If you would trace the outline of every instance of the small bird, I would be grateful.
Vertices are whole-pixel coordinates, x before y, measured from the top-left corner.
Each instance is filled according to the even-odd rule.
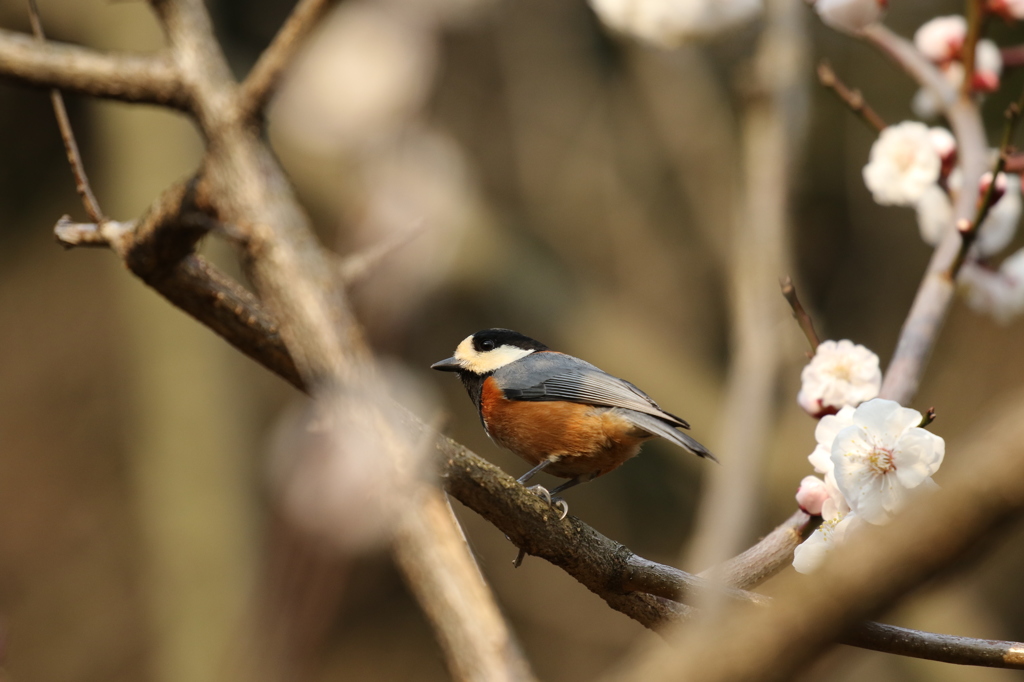
[[[652,399],[634,385],[573,356],[550,350],[547,346],[515,331],[497,328],[477,332],[461,342],[452,357],[430,365],[432,369],[458,373],[480,415],[485,431],[492,440],[535,466],[517,480],[523,485],[540,470],[569,480],[549,492],[540,485],[529,489],[562,508],[562,519],[569,511],[565,501],[551,496],[612,471],[639,452],[642,443],[657,435],[700,457],[718,461],[709,450],[678,428],[689,429],[688,422],[661,409]]]

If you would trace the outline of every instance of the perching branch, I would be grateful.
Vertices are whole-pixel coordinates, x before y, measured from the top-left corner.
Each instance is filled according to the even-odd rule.
[[[140,55],[104,52],[52,41],[41,44],[28,35],[0,28],[0,75],[22,83],[104,98],[132,102],[156,104],[179,110],[188,110],[189,102],[182,88],[182,80],[177,69],[165,55]]]
[[[887,124],[875,110],[868,105],[860,90],[850,88],[841,81],[827,61],[822,61],[817,68],[818,79],[821,85],[833,91],[840,100],[854,113],[878,133],[884,130]]]
[[[705,584],[682,571],[643,559],[571,516],[562,523],[555,522],[550,508],[500,469],[448,438],[440,437],[436,445],[440,454],[442,483],[448,492],[509,535],[514,545],[561,567],[619,611],[650,628],[660,628],[688,616],[689,608],[646,593],[625,591],[645,588],[684,599]],[[183,261],[171,276],[153,285],[156,290],[269,370],[300,388],[304,386],[275,327],[254,297],[195,255]],[[793,550],[810,531],[810,517],[800,510],[745,553],[700,575],[721,584],[744,590],[756,586],[791,564]],[[954,637],[960,648],[951,651],[946,636],[896,628],[900,638],[892,641],[893,654],[912,649],[918,657],[934,660],[989,665],[989,641]],[[886,633],[894,632],[891,626],[871,626],[851,637],[849,644],[887,652]],[[69,238],[70,224],[58,224],[63,228],[65,245],[75,241],[98,245],[95,236]],[[75,226],[79,232],[92,235],[96,226]],[[1006,650],[1024,645],[1006,642]]]

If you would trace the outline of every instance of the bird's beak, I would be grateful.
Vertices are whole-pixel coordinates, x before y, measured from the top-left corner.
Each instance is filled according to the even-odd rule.
[[[430,367],[435,370],[442,371],[450,371],[448,372],[460,371],[462,368],[458,361],[453,357],[432,364]]]

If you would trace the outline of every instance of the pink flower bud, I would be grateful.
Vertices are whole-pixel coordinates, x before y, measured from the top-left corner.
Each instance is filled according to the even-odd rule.
[[[1009,21],[1024,19],[1024,0],[990,0],[987,4],[987,10],[1003,18],[1004,20]]]
[[[995,188],[993,195],[992,204],[995,204],[1005,193],[1007,189],[1007,179],[1005,173],[1000,172],[996,179]],[[992,173],[989,171],[982,175],[979,181],[979,202],[983,200],[992,183]]]
[[[944,64],[959,58],[963,47],[967,32],[967,23],[965,17],[957,15],[934,18],[923,25],[914,33],[914,45],[930,60],[937,64]]]
[[[824,481],[814,476],[807,476],[802,479],[796,495],[796,500],[801,510],[813,516],[820,516],[822,512],[822,508],[829,496],[828,490]]]

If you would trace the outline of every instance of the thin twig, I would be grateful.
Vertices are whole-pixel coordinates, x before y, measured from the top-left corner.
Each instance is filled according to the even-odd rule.
[[[76,189],[90,218],[99,225],[107,221],[107,217],[103,213],[89,183],[70,121],[59,89],[53,88],[50,92],[50,97],[66,152],[67,158],[75,178]],[[46,40],[38,10],[35,0],[28,0],[29,17],[33,32],[40,44],[45,44]]]
[[[349,289],[359,285],[377,269],[388,258],[424,233],[425,224],[422,220],[417,222],[407,229],[400,231],[381,240],[360,251],[349,255],[342,259],[339,265],[341,278]]]
[[[1018,100],[1009,105],[1004,115],[1007,120],[1003,132],[996,164],[992,171],[992,179],[978,203],[974,219],[969,221],[961,219],[956,226],[961,238],[961,244],[955,258],[948,271],[947,275],[951,281],[955,279],[967,257],[979,230],[995,201],[998,175],[1004,171],[1016,128],[1024,111],[1024,90]]]
[[[300,0],[269,46],[264,50],[249,74],[241,85],[237,99],[237,107],[240,120],[251,120],[260,115],[276,88],[282,76],[292,63],[303,44],[305,37],[309,34],[334,0]]]
[[[966,13],[968,25],[967,33],[962,47],[961,56],[964,68],[964,77],[961,86],[961,97],[965,99],[969,98],[973,92],[976,55],[978,42],[984,29],[987,13],[984,6],[985,0],[966,0]]]
[[[780,285],[782,293],[792,309],[794,318],[797,322],[803,332],[811,347],[812,354],[820,344],[820,340],[814,328],[813,321],[802,305],[798,297],[794,285],[790,276],[786,276],[780,280]]]
[[[828,62],[823,60],[817,67],[817,73],[819,81],[823,86],[833,91],[840,100],[844,103],[862,120],[877,132],[882,131],[888,126],[878,113],[868,105],[860,90],[849,88],[840,80]]]

